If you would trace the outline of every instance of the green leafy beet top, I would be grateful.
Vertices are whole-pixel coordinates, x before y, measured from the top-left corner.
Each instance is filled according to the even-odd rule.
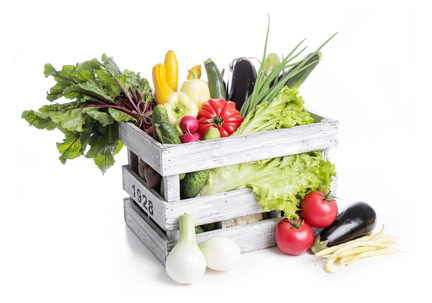
[[[56,70],[51,64],[45,64],[44,73],[46,77],[53,76],[56,82],[47,94],[47,99],[51,102],[63,97],[72,101],[65,103],[54,103],[42,106],[38,111],[30,110],[23,112],[22,117],[34,127],[49,130],[58,129],[64,133],[65,137],[62,143],[57,143],[57,148],[61,154],[59,158],[64,165],[68,159],[74,159],[83,155],[87,158],[91,158],[104,174],[108,168],[114,165],[114,157],[121,149],[123,145],[119,140],[118,122],[133,122],[146,131],[151,125],[151,104],[153,100],[150,84],[145,78],[141,78],[139,74],[128,70],[121,72],[112,57],[108,57],[104,54],[101,62],[95,59],[74,65],[64,65],[60,71]]]

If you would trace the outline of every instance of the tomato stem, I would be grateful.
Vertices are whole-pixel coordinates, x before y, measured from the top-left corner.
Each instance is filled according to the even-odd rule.
[[[298,228],[299,228],[304,224],[304,220],[298,219],[299,218],[295,218],[290,220],[289,221],[293,227]]]
[[[321,195],[325,201],[326,200],[328,202],[332,202],[336,199],[340,199],[336,197],[331,194],[331,190],[327,191],[329,192],[327,192],[322,193],[321,191]]]
[[[219,128],[223,125],[224,121],[224,119],[220,116],[216,116],[212,119],[208,119],[207,122],[208,122]]]

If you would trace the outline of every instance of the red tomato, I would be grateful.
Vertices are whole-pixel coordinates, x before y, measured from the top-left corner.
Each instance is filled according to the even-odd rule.
[[[305,252],[310,248],[313,243],[314,239],[314,233],[311,227],[306,223],[302,220],[296,219],[289,220],[285,218],[279,222],[276,231],[276,242],[280,250],[287,254],[292,255],[299,255]]]
[[[209,101],[203,104],[202,109],[198,113],[197,117],[199,124],[197,132],[202,136],[206,133],[208,129],[212,128],[216,128],[219,130],[221,137],[227,137],[234,133],[243,121],[244,120],[239,111],[235,107],[235,103],[231,101],[227,101],[221,98],[217,99],[209,99]]]
[[[334,198],[331,194],[331,192],[326,193],[322,191],[314,191],[305,196],[305,197],[301,203],[301,214],[304,220],[310,225],[317,228],[324,228],[330,225],[334,221],[336,217],[338,212],[338,208]]]

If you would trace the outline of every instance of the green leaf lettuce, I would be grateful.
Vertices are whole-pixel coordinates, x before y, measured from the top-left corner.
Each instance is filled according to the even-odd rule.
[[[199,194],[208,195],[247,188],[251,188],[264,211],[275,210],[281,210],[289,218],[297,217],[296,212],[301,199],[308,193],[321,188],[326,190],[330,189],[330,184],[335,173],[335,166],[328,161],[323,161],[321,151],[313,151],[304,153],[221,167],[210,170],[208,181]],[[266,101],[256,107],[246,118],[240,127],[233,135],[239,135],[295,126],[313,123],[313,119],[304,108],[304,103],[297,90],[285,88],[272,102]]]
[[[200,193],[202,195],[207,195],[246,188],[252,189],[259,203],[264,211],[275,210],[282,210],[288,218],[296,217],[296,211],[301,200],[307,193],[320,188],[329,189],[332,176],[336,175],[335,170],[335,166],[328,161],[323,161],[321,155],[320,151],[309,152],[264,160],[228,166],[212,169],[207,183]]]

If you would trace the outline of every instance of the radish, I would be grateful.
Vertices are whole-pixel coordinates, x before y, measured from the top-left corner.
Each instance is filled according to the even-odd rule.
[[[190,134],[192,133],[187,133],[183,134],[180,138],[181,142],[184,143],[188,143],[195,142],[199,141],[199,139],[193,135],[196,133]]]
[[[199,124],[197,119],[195,117],[191,116],[184,116],[181,120],[180,122],[180,126],[183,131],[189,133],[193,133],[197,131],[198,127]]]
[[[152,137],[153,137],[153,127],[152,126],[147,130],[147,134]]]
[[[201,140],[201,135],[197,132],[193,132],[192,135],[193,136],[199,140]]]

